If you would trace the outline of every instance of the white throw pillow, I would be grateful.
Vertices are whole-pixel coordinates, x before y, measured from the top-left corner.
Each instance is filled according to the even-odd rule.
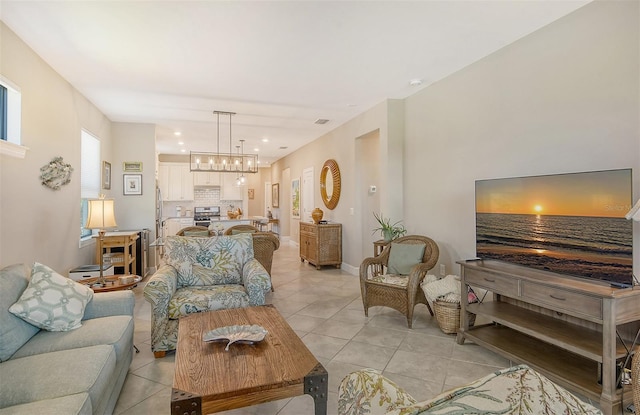
[[[38,263],[34,263],[29,284],[17,302],[9,308],[10,312],[28,322],[42,329],[50,331],[69,331],[80,327],[86,304],[93,298],[93,292],[89,287],[76,282],[57,273],[47,266]]]

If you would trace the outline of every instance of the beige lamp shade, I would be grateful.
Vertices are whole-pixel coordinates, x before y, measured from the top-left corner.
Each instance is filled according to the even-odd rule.
[[[626,215],[626,219],[630,220],[632,219],[636,221],[640,221],[640,200],[638,200],[634,206]]]
[[[110,199],[92,199],[88,201],[88,219],[85,228],[90,229],[99,229],[112,228],[117,226],[115,218],[114,207],[114,200]]]

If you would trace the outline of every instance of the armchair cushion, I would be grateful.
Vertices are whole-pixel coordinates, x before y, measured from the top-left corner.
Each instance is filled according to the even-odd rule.
[[[391,274],[407,275],[411,272],[412,267],[422,262],[422,261],[426,244],[400,244],[391,242],[388,264],[388,272]]]
[[[338,394],[338,415],[382,415],[451,414],[455,413],[476,414],[518,414],[525,413],[538,414],[589,415],[602,414],[598,409],[585,402],[526,365],[519,365],[494,372],[469,384],[443,393],[427,401],[417,402],[399,387],[374,370],[369,369],[351,373],[341,383]]]
[[[175,319],[193,313],[205,311],[211,311],[224,309],[245,307],[249,306],[249,300],[246,290],[240,285],[213,285],[211,286],[195,286],[179,288],[169,302],[169,319]]]
[[[240,284],[242,280],[242,270],[245,263],[254,257],[252,236],[247,233],[230,237],[211,238],[189,237],[168,237],[165,246],[165,255],[166,263],[176,269],[178,274],[177,287],[200,285],[204,286],[218,283],[229,284]],[[215,274],[215,282],[210,278]]]

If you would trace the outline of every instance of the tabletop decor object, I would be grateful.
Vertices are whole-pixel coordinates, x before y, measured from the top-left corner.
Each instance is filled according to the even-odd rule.
[[[229,342],[225,348],[225,351],[228,351],[231,344],[237,342],[247,342],[252,343],[262,341],[268,332],[262,327],[258,325],[234,325],[232,326],[226,326],[215,329],[208,332],[203,335],[203,341],[210,342],[224,340],[228,340]]]
[[[59,156],[54,158],[47,164],[40,168],[41,173],[40,177],[42,184],[54,190],[59,190],[64,185],[68,184],[70,181],[70,177],[73,170],[72,166],[64,162],[62,157]]]

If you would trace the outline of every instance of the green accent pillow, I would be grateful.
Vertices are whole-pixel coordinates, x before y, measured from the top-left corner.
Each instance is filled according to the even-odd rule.
[[[93,291],[89,287],[58,274],[50,268],[36,262],[33,267],[29,284],[16,303],[9,308],[10,312],[31,324],[49,331],[69,331],[80,327],[86,305],[93,298]]]
[[[200,230],[196,231],[184,231],[184,236],[195,237],[208,237],[209,235],[209,231],[207,230]]]
[[[393,243],[392,241],[388,263],[388,273],[391,274],[408,275],[410,272],[412,267],[419,263],[421,263],[426,245],[424,244],[407,244]]]
[[[242,230],[232,229],[231,232],[232,235],[236,235],[244,233],[255,233],[256,231],[251,229],[247,230]]]

